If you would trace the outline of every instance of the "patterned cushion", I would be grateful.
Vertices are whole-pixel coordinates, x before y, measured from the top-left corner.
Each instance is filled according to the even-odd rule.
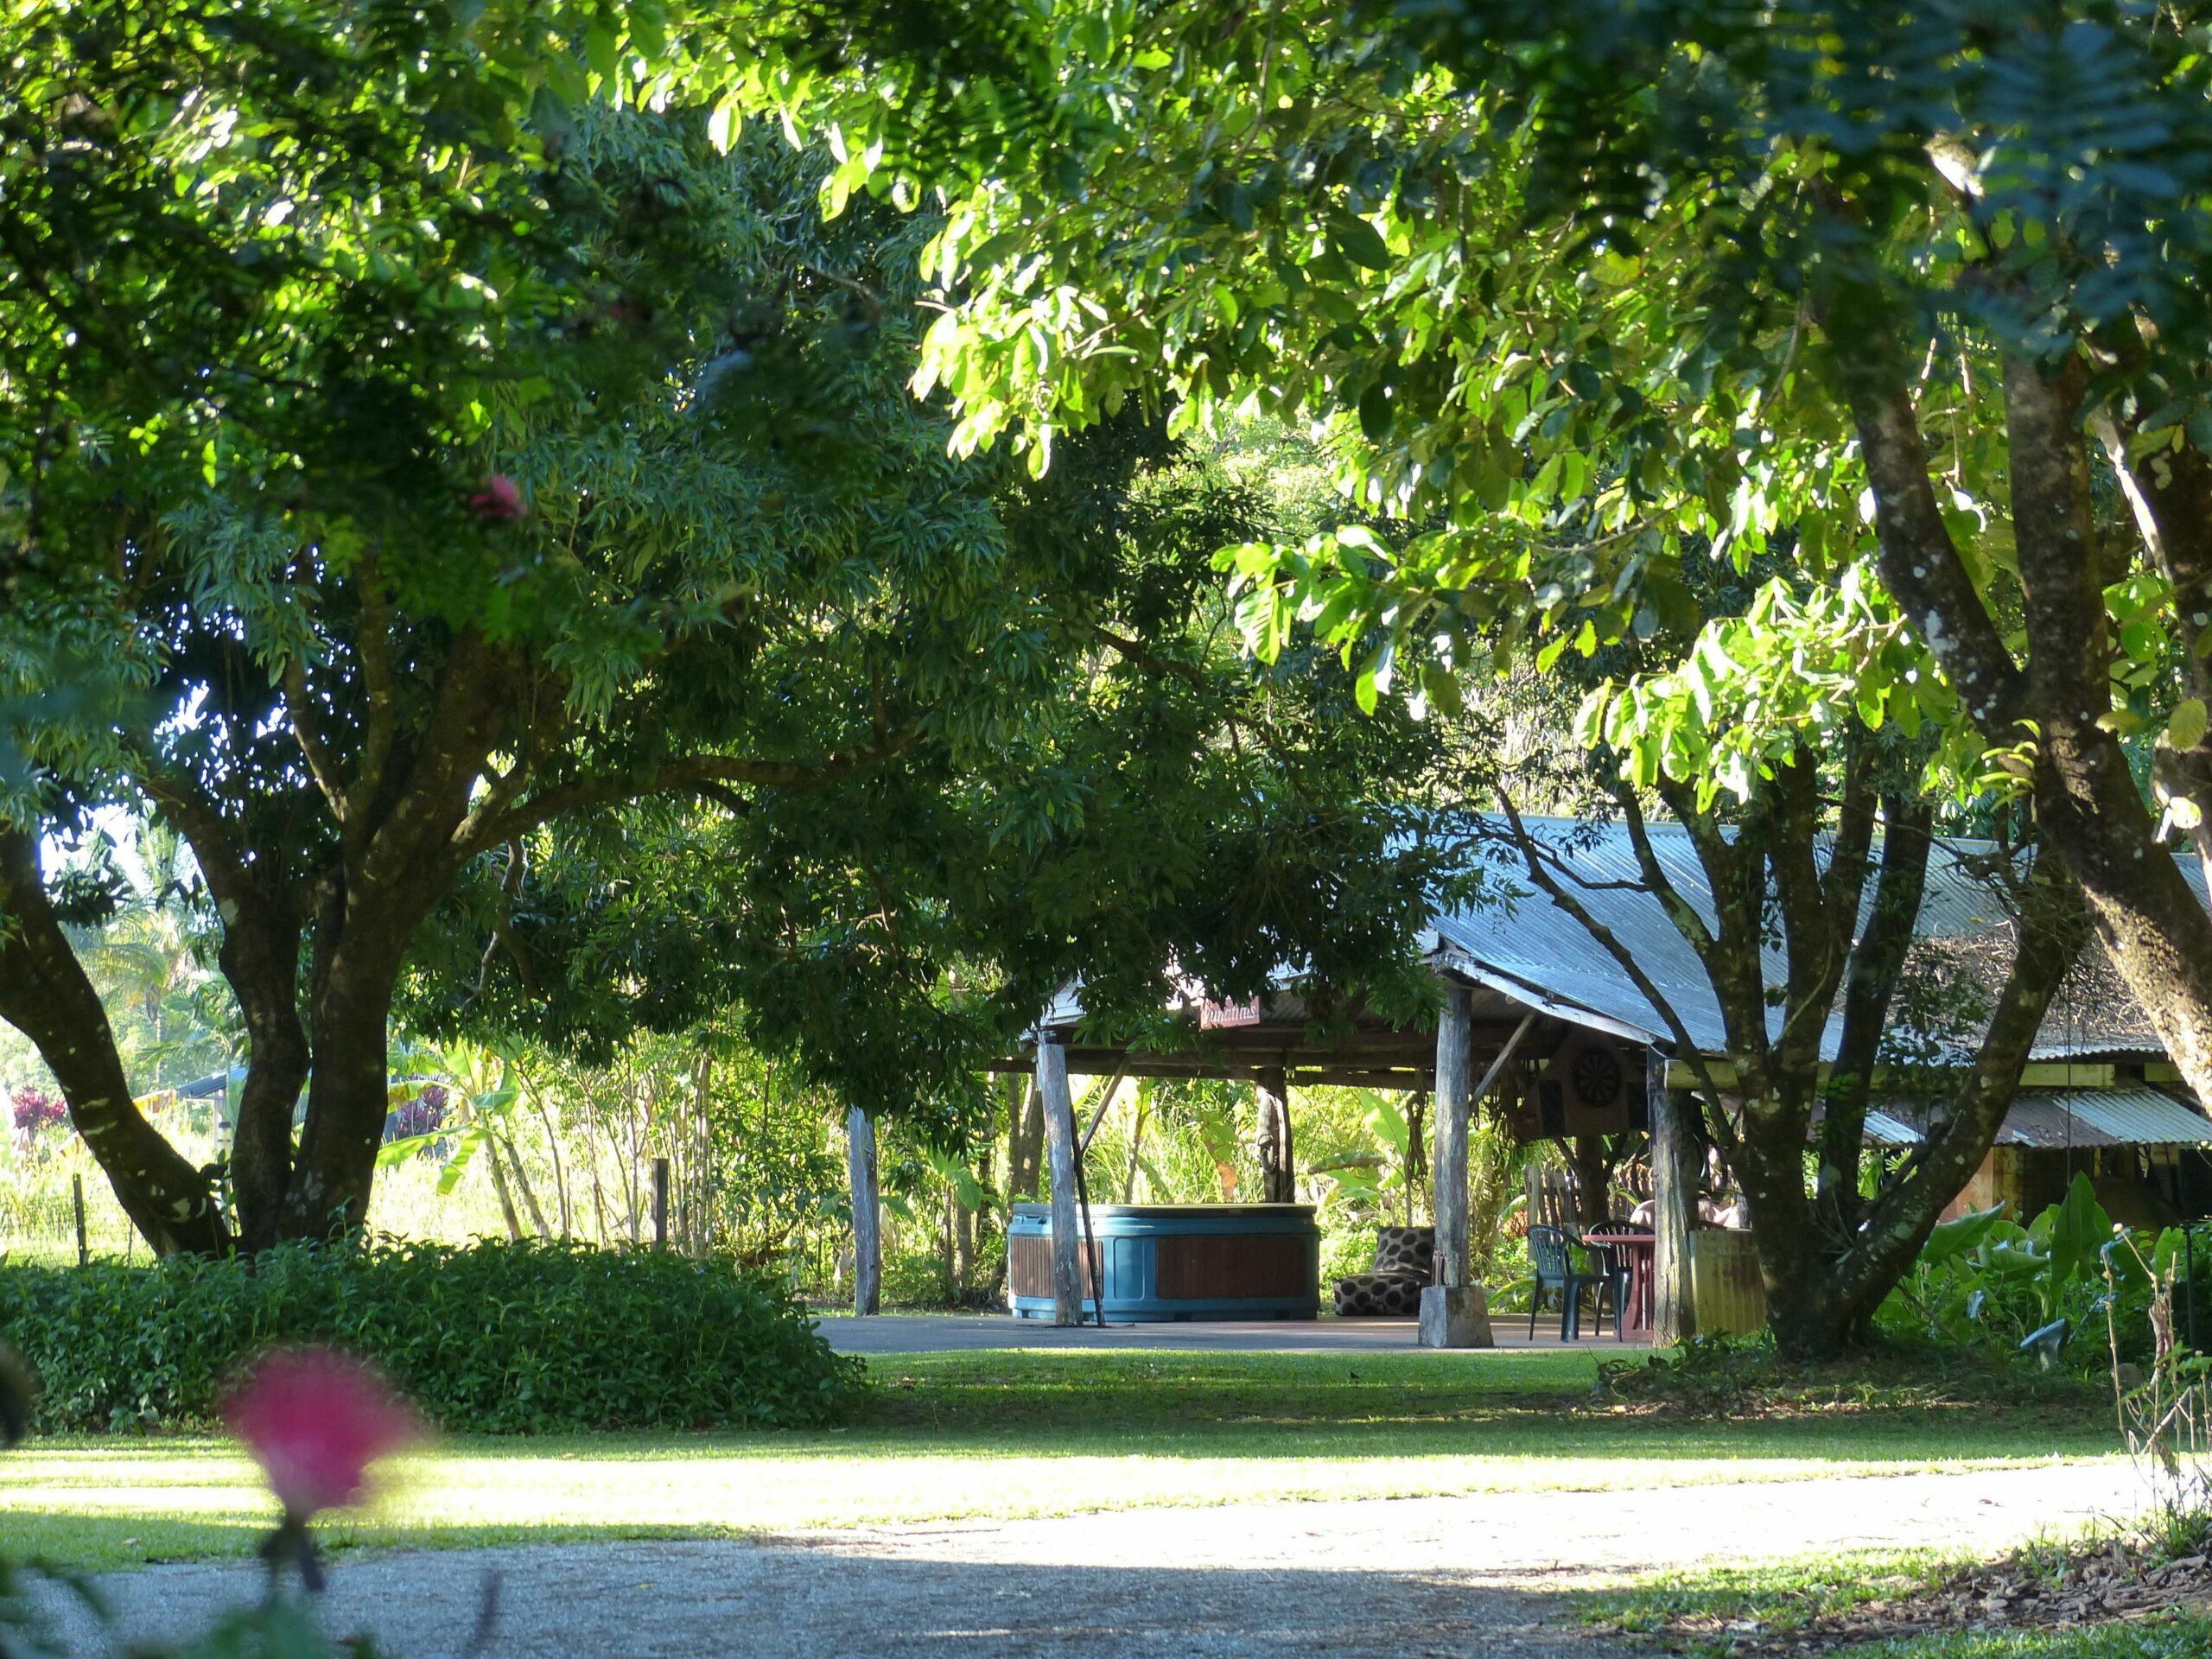
[[[1426,1281],[1433,1277],[1434,1230],[1433,1226],[1387,1226],[1377,1229],[1377,1243],[1372,1271],[1376,1274],[1413,1274]]]
[[[1427,1274],[1369,1273],[1337,1280],[1333,1297],[1334,1312],[1340,1317],[1419,1317],[1421,1293],[1429,1281]]]

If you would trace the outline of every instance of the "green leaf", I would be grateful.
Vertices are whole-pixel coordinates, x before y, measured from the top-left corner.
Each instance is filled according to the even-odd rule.
[[[462,1129],[454,1138],[454,1149],[439,1177],[435,1188],[440,1196],[449,1196],[455,1190],[479,1149],[488,1142],[489,1132],[483,1126],[472,1124]]]
[[[587,31],[584,43],[587,60],[594,73],[604,81],[612,82],[616,79],[620,67],[618,39],[614,29],[603,19],[592,24]]]
[[[1978,1247],[1986,1239],[1992,1230],[2003,1217],[2005,1205],[2001,1202],[1985,1210],[1970,1211],[1952,1220],[1937,1224],[1932,1230],[1919,1258],[1924,1265],[1938,1265]]]
[[[1370,442],[1381,443],[1388,439],[1394,425],[1395,415],[1387,385],[1377,383],[1368,387],[1359,399],[1358,410],[1363,433]]]
[[[734,92],[727,95],[717,103],[709,118],[708,127],[709,140],[722,153],[728,154],[736,143],[742,128],[742,114],[737,95]]]
[[[2167,723],[2166,734],[2169,743],[2175,750],[2185,752],[2196,748],[2203,740],[2211,723],[2204,701],[2193,697],[2185,700],[2177,706]]]
[[[1385,240],[1370,222],[1341,209],[1331,209],[1325,218],[1326,232],[1332,245],[1352,264],[1375,271],[1388,269],[1393,257]]]
[[[1362,713],[1373,715],[1378,707],[1380,695],[1389,690],[1395,656],[1395,641],[1386,640],[1369,655],[1357,671],[1354,686],[1355,700]]]
[[[375,1158],[376,1166],[381,1170],[400,1166],[445,1137],[442,1132],[397,1138],[379,1148]]]

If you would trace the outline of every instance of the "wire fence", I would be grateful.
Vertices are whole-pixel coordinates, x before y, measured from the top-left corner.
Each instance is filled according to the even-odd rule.
[[[39,1172],[29,1179],[20,1171],[0,1181],[0,1261],[60,1265],[87,1260],[148,1258],[149,1252],[128,1219],[107,1180],[96,1171],[88,1178],[82,1170]]]

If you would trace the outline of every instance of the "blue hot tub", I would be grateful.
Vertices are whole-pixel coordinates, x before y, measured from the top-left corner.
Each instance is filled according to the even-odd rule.
[[[1096,1250],[1084,1275],[1085,1313],[1096,1318],[1103,1279],[1103,1314],[1108,1323],[1316,1318],[1319,1304],[1319,1231],[1312,1207],[1301,1205],[1092,1205],[1090,1217]],[[1016,1205],[1008,1233],[1008,1281],[1014,1317],[1050,1320],[1053,1316],[1051,1213],[1046,1204]]]

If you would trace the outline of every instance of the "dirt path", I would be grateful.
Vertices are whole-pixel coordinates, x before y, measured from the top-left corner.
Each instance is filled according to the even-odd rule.
[[[353,1557],[336,1567],[327,1615],[335,1630],[372,1630],[396,1659],[444,1659],[465,1645],[488,1572],[499,1574],[501,1602],[488,1659],[804,1659],[939,1652],[952,1643],[977,1656],[1197,1655],[1227,1659],[1479,1656],[1485,1659],[1614,1659],[1624,1650],[1560,1623],[1560,1591],[1595,1576],[1702,1562],[1912,1546],[1993,1548],[2136,1510],[2144,1497],[2132,1469],[2107,1464],[1608,1493],[1561,1493],[1128,1511],[1041,1520],[822,1532],[755,1544],[724,1541],[576,1545]],[[257,1568],[234,1564],[149,1567],[103,1582],[127,1635],[174,1633],[257,1592]],[[73,1614],[73,1652],[97,1651],[97,1632]]]

